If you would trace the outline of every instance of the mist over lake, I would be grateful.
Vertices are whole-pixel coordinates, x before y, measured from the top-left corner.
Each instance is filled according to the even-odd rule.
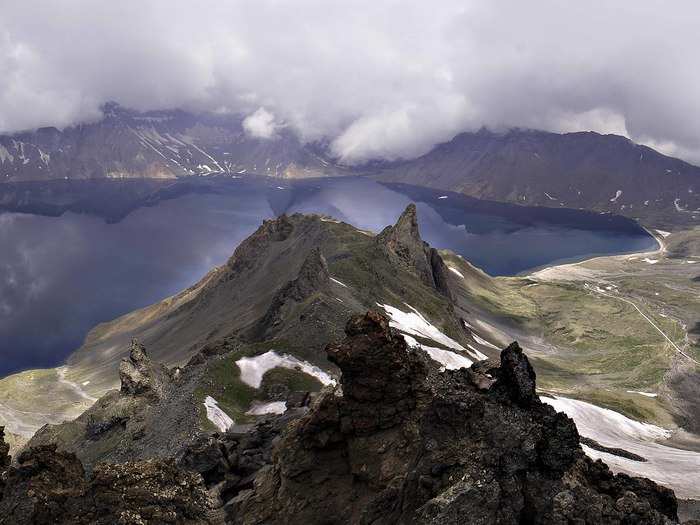
[[[10,213],[0,215],[0,375],[23,369],[56,366],[79,347],[88,330],[97,324],[157,301],[195,283],[214,266],[224,263],[238,244],[266,219],[285,212],[324,213],[367,230],[377,231],[394,222],[409,202],[417,202],[422,237],[434,247],[451,249],[492,275],[512,275],[557,261],[579,260],[593,255],[621,253],[655,248],[655,240],[631,220],[579,211],[523,207],[478,201],[455,194],[399,185],[382,185],[369,180],[352,178],[294,182],[226,181],[204,192],[198,191],[137,209],[115,225],[95,216],[70,213],[57,217]]]

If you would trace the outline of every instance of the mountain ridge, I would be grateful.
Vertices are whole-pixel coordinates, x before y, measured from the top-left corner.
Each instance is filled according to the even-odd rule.
[[[260,176],[289,179],[352,175],[368,176],[382,181],[406,183],[462,193],[473,197],[534,206],[579,208],[677,225],[695,224],[700,216],[700,168],[617,135],[604,135],[594,132],[555,133],[535,130],[514,129],[498,133],[483,129],[477,132],[463,132],[414,159],[389,162],[377,161],[355,166],[344,166],[337,162],[324,143],[303,143],[291,129],[283,128],[268,139],[251,137],[245,132],[240,115],[190,114],[181,110],[140,113],[109,105],[102,120],[59,130],[49,128],[13,135],[0,135],[0,183],[12,184],[44,181],[121,180],[132,178],[160,180],[218,176],[233,177]],[[17,196],[3,184],[0,200],[9,209],[20,209],[21,199],[40,199],[26,191]]]

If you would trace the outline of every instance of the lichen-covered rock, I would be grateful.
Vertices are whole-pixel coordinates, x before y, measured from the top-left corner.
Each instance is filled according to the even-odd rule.
[[[58,451],[55,446],[43,446],[30,449],[20,454],[17,465],[9,468],[5,476],[5,482],[0,499],[0,523],[43,525],[180,524],[205,524],[222,523],[222,518],[214,511],[200,474],[177,468],[172,461],[157,460],[120,464],[102,464],[97,466],[91,476],[86,479],[81,463],[73,454]]]
[[[0,426],[0,475],[9,464],[11,459],[9,453],[10,445],[6,443],[4,439],[4,426]]]

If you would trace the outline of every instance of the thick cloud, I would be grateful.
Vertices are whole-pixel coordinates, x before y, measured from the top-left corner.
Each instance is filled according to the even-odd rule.
[[[91,0],[4,0],[0,14],[0,129],[7,131],[46,125],[62,125],[99,117],[100,104],[111,99],[138,109],[181,107],[217,111],[233,111],[251,115],[250,133],[271,134],[283,122],[309,140],[328,138],[336,155],[345,162],[416,155],[462,130],[522,126],[560,131],[586,129],[620,133],[694,161],[700,161],[700,68],[696,56],[700,41],[696,27],[700,6],[692,0],[672,2],[623,0],[582,2],[499,0],[448,0],[437,2],[382,0],[330,1],[126,0],[96,3]]]

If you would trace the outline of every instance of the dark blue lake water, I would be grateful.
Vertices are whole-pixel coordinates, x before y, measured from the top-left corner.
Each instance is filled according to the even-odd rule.
[[[111,225],[94,216],[67,213],[60,217],[8,213],[0,214],[0,375],[27,368],[55,366],[80,345],[87,331],[96,324],[162,299],[192,284],[214,266],[222,263],[231,255],[237,244],[257,228],[261,221],[287,211],[326,213],[364,229],[378,231],[395,220],[409,202],[417,202],[422,237],[435,247],[452,249],[492,275],[511,275],[554,262],[578,260],[595,255],[639,251],[657,246],[653,238],[629,219],[572,210],[521,207],[480,201],[459,195],[400,185],[382,185],[362,178],[298,182],[226,181],[208,188],[214,193],[194,193],[159,202],[156,206],[137,209],[120,222]]]

